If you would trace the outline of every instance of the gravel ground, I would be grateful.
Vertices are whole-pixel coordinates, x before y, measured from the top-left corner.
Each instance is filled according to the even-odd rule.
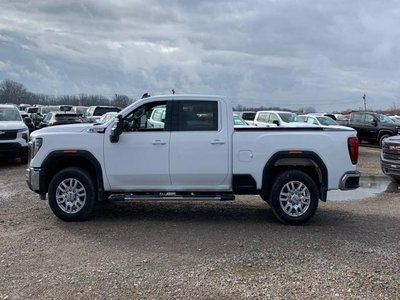
[[[46,202],[38,200],[37,195],[29,191],[24,181],[24,167],[15,162],[0,162],[0,299],[271,299],[399,299],[400,289],[399,237],[400,233],[400,199],[396,189],[363,200],[321,203],[316,215],[309,225],[297,227],[282,225],[276,221],[270,208],[256,196],[241,196],[234,202],[193,203],[157,202],[114,203],[99,207],[93,220],[79,223],[65,223],[53,216]],[[379,162],[379,149],[361,147],[359,169],[363,175],[380,175]]]

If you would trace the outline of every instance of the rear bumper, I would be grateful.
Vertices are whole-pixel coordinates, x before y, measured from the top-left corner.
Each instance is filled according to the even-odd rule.
[[[361,175],[362,174],[358,171],[349,171],[351,172],[346,172],[341,178],[339,186],[340,190],[351,190],[356,189],[360,186],[359,182]]]

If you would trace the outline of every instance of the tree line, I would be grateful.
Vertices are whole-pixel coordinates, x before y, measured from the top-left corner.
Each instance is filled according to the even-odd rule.
[[[0,82],[0,103],[27,104],[54,105],[69,104],[67,105],[82,106],[107,105],[114,105],[122,108],[128,106],[133,102],[133,98],[122,94],[115,94],[111,99],[101,95],[89,95],[85,94],[73,95],[64,95],[58,96],[29,92],[22,83],[6,79]]]
[[[126,95],[120,94],[115,94],[111,99],[102,95],[89,95],[85,94],[73,95],[64,95],[58,96],[29,92],[22,83],[7,79],[6,79],[0,82],[0,103],[26,104],[55,105],[59,105],[64,104],[78,106],[111,105],[117,106],[123,108],[133,103],[134,99]],[[291,111],[303,113],[311,113],[316,112],[315,108],[310,106],[299,108],[296,110],[278,107],[268,107],[264,106],[258,107],[246,107],[240,104],[239,104],[234,107],[234,111],[249,111],[272,110],[278,110]],[[379,112],[391,115],[400,115],[400,109],[395,103],[387,110],[380,110]],[[342,111],[336,111],[333,113],[349,113],[352,109],[347,109]],[[360,108],[359,110],[364,110]]]

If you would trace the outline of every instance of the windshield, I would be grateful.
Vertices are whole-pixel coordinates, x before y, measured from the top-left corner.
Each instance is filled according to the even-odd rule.
[[[21,117],[17,108],[7,107],[3,107],[1,108],[0,109],[0,121],[22,121]]]
[[[37,113],[39,109],[39,107],[29,107],[27,110],[28,113]]]
[[[254,121],[254,120],[256,113],[254,112],[249,112],[245,113],[242,113],[242,119],[250,121]]]
[[[339,125],[334,120],[329,117],[317,117],[317,118],[321,125],[330,126],[335,125]]]
[[[235,125],[247,125],[247,124],[240,116],[235,115],[233,116],[234,124]]]
[[[385,115],[380,114],[376,116],[378,117],[380,122],[385,123],[394,123],[394,121],[392,121],[389,117]]]
[[[94,110],[93,115],[94,116],[101,116],[106,113],[109,112],[118,112],[122,109],[120,109],[116,107],[98,107]]]
[[[41,114],[44,115],[49,113],[50,112],[54,111],[58,111],[58,107],[54,106],[49,106],[45,107],[41,107]]]
[[[87,107],[75,107],[74,109],[77,113],[85,115],[87,111]]]
[[[81,119],[80,115],[79,115],[75,113],[65,113],[63,114],[56,114],[55,117],[58,121],[80,121]]]
[[[283,121],[287,123],[296,122],[301,122],[301,121],[296,114],[288,112],[289,113],[279,113],[279,115]]]

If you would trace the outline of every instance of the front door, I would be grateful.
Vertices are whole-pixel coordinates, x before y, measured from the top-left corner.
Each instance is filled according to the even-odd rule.
[[[378,125],[377,127],[378,121],[373,115],[369,114],[365,114],[363,119],[363,123],[362,134],[361,136],[369,140],[371,140],[373,141],[377,139],[378,133]]]
[[[169,102],[165,101],[144,104],[127,115],[123,118],[124,124],[124,130],[120,136],[118,143],[111,143],[108,137],[110,133],[110,128],[107,129],[104,145],[104,163],[106,168],[106,174],[112,190],[116,191],[141,190],[157,190],[168,188],[171,184],[169,173],[169,161],[170,131],[166,130],[167,126],[160,121],[155,129],[151,119],[154,110],[164,110],[167,117],[169,113]],[[167,119],[162,119],[166,122]]]

